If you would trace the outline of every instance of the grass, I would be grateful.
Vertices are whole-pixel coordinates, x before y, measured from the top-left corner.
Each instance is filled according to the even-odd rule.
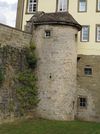
[[[69,122],[63,121],[54,121],[39,119],[35,119],[33,120],[17,121],[12,123],[6,124],[4,124],[0,125],[0,134],[100,134],[100,123],[93,123],[87,122],[73,121]]]

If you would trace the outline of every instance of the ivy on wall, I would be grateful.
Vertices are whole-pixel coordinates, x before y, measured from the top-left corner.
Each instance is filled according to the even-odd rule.
[[[35,52],[35,47],[32,43],[29,48],[26,48],[26,56],[27,68],[18,74],[17,78],[19,82],[19,85],[17,89],[16,90],[17,98],[19,102],[20,110],[21,114],[27,113],[26,112],[31,110],[35,108],[33,107],[36,107],[39,101],[38,96],[37,84],[37,80],[35,70],[37,62],[37,60]]]
[[[0,86],[1,86],[5,78],[4,77],[4,70],[1,66],[0,69]]]
[[[36,68],[37,60],[35,52],[35,45],[31,43],[29,48],[27,48],[26,53],[26,58],[28,65],[29,68],[34,69]]]
[[[37,58],[35,52],[35,47],[34,43],[31,42],[29,47],[24,48],[20,49],[19,48],[6,45],[7,46],[1,46],[0,49],[0,89],[1,96],[0,105],[0,109],[4,115],[4,116],[12,114],[19,116],[19,114],[21,115],[25,115],[25,113],[26,113],[33,110],[37,105],[39,101],[38,96],[37,81],[36,70],[35,72],[37,65]]]

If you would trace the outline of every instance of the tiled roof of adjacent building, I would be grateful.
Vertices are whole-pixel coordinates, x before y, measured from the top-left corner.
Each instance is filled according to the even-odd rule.
[[[41,12],[37,12],[36,14],[32,16],[32,17],[29,21],[33,23],[35,25],[42,25],[51,24],[66,25],[75,27],[79,30],[81,30],[82,27],[81,26],[72,16],[73,15],[71,15],[67,12],[61,12],[49,13]]]

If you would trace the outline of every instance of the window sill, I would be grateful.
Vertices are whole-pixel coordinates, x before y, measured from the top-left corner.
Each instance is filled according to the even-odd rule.
[[[78,11],[78,13],[87,13],[87,11]]]
[[[33,12],[27,12],[24,14],[35,14],[36,12],[37,11]]]
[[[90,41],[79,41],[85,43]]]
[[[51,37],[45,37],[45,36],[42,38],[47,39],[51,39],[53,37],[49,36]]]
[[[84,77],[92,77],[92,75],[84,75]]]
[[[82,110],[87,110],[87,106],[85,107],[80,107],[79,105],[78,110],[82,111],[80,110],[84,111]]]
[[[97,13],[100,13],[100,10],[96,10]]]
[[[88,77],[93,78],[93,75],[80,75],[76,76],[79,78],[84,77],[90,78]]]
[[[95,40],[97,41],[94,42],[99,43],[100,43],[100,41]]]

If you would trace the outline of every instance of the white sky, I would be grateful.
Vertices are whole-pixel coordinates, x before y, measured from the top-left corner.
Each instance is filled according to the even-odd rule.
[[[15,25],[16,14],[17,6],[17,1],[19,0],[0,0],[0,23],[7,24],[7,25],[12,26],[14,27]]]

